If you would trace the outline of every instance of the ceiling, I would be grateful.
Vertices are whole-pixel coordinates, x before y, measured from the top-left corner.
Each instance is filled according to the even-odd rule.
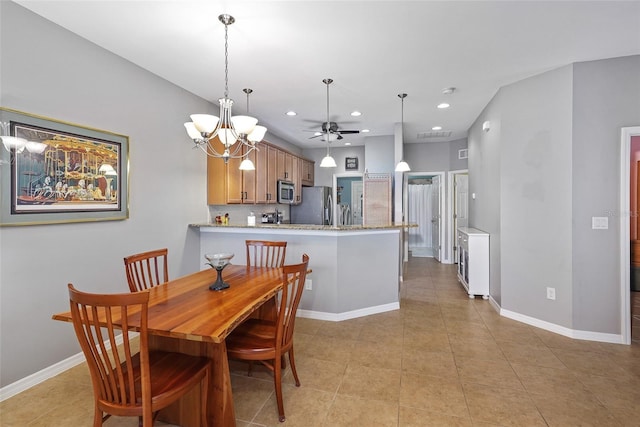
[[[401,101],[397,94],[408,93],[404,101],[405,143],[438,142],[465,138],[468,129],[500,87],[542,72],[576,62],[640,54],[640,1],[548,1],[469,1],[300,1],[188,0],[176,1],[16,0],[17,3],[190,92],[216,103],[224,95],[224,25],[217,20],[223,12],[235,17],[236,22],[228,27],[229,95],[234,101],[234,114],[246,114],[247,103],[243,88],[251,88],[250,113],[275,135],[302,148],[322,147],[322,138],[309,139],[327,118],[326,77],[335,80],[330,86],[330,120],[337,122],[341,129],[358,130],[367,129],[371,132],[348,135],[333,145],[363,145],[367,137],[393,135],[395,123],[401,122]],[[433,136],[433,126],[441,126],[445,136]],[[196,111],[175,118],[177,122],[189,121],[188,115]],[[451,104],[447,110],[436,108],[442,101]],[[443,88],[455,87],[453,94],[443,94]],[[359,118],[349,115],[354,109],[363,113]],[[285,114],[290,109],[298,113],[294,118]]]

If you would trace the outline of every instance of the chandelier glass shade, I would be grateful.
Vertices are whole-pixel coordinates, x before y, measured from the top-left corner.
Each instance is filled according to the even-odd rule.
[[[193,121],[184,123],[185,128],[187,133],[197,147],[211,157],[223,158],[226,164],[229,158],[244,158],[239,169],[248,170],[255,170],[253,163],[247,156],[256,149],[256,144],[263,140],[267,130],[264,126],[258,126],[256,118],[246,115],[232,116],[233,100],[228,97],[228,26],[236,21],[233,17],[223,13],[217,18],[225,25],[225,87],[224,98],[219,98],[220,116],[216,116],[208,114],[193,114],[189,117]],[[247,96],[247,111],[248,109],[248,99],[252,89],[243,89]]]

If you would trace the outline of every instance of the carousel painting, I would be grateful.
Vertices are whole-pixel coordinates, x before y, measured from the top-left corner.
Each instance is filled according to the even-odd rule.
[[[2,128],[2,140],[5,150],[2,171],[3,225],[24,225],[32,223],[43,223],[123,219],[127,217],[128,191],[127,169],[128,138],[121,135],[59,122],[10,110],[3,109],[0,124]],[[10,211],[5,212],[6,174],[6,167],[10,165]]]

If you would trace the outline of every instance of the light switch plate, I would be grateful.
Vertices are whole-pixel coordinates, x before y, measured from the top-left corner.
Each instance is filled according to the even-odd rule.
[[[592,217],[592,229],[608,229],[608,217]]]

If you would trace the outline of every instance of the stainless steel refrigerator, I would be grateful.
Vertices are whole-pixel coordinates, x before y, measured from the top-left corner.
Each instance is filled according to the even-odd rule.
[[[292,205],[290,209],[290,222],[293,224],[305,224],[328,225],[332,225],[332,191],[331,187],[321,186],[313,187],[302,187],[302,202],[297,205]]]

